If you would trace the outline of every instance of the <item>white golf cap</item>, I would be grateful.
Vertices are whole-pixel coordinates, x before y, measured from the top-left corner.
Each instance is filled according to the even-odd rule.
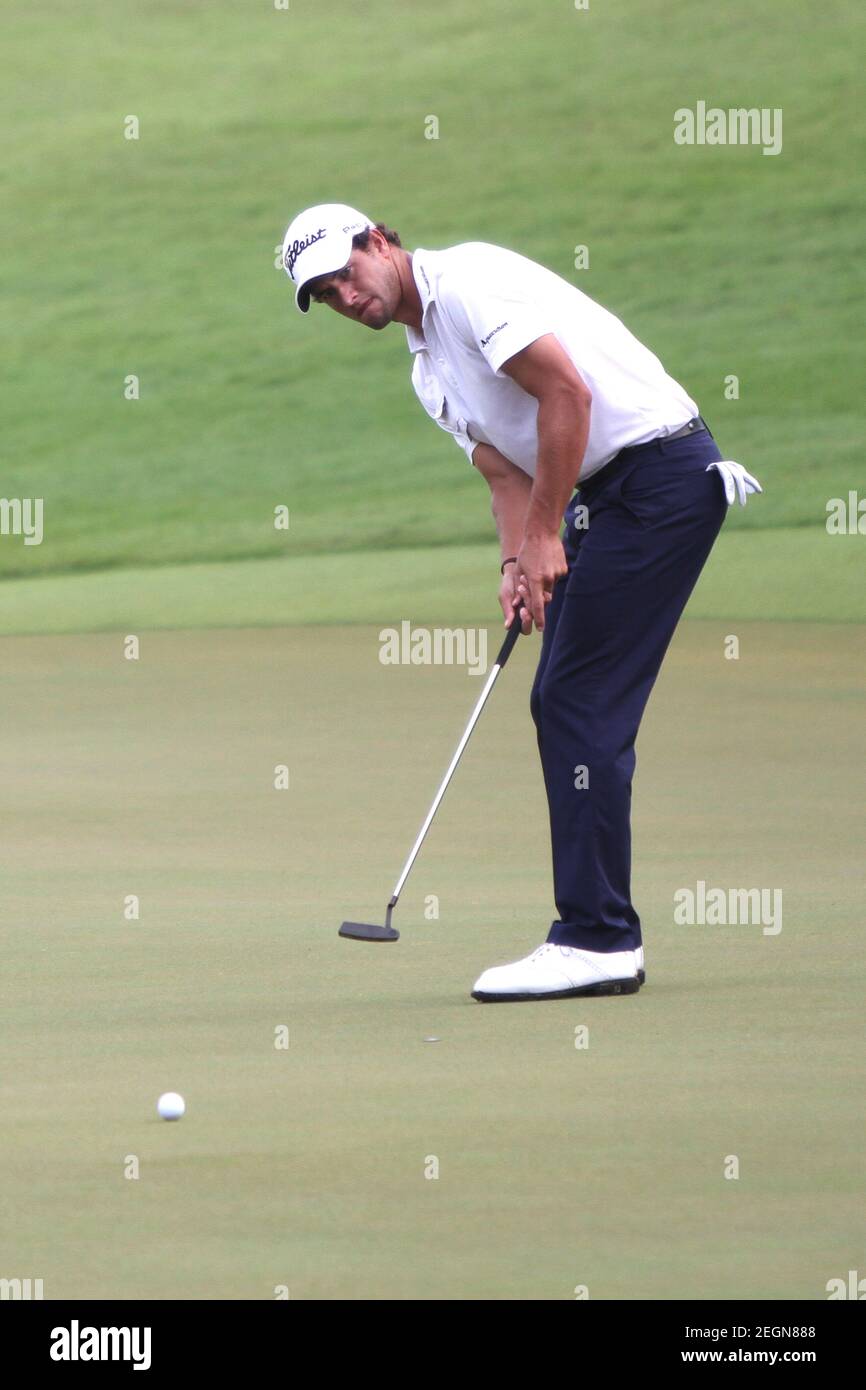
[[[282,248],[282,260],[284,268],[296,286],[295,298],[298,309],[304,313],[308,312],[310,296],[305,284],[319,276],[336,272],[347,264],[351,256],[353,235],[375,225],[358,210],[344,204],[322,204],[307,209],[294,218],[285,235]]]

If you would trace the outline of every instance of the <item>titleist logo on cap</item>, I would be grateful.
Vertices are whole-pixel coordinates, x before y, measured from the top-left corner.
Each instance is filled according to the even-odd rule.
[[[327,228],[320,228],[316,233],[312,233],[302,240],[294,240],[286,250],[284,257],[284,262],[287,272],[292,276],[294,266],[300,254],[311,245],[319,241],[326,235]]]

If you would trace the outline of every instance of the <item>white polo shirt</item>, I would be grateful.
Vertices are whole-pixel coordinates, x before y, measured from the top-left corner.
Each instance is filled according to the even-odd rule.
[[[659,360],[630,333],[619,319],[558,275],[523,256],[492,244],[471,241],[442,251],[414,250],[411,263],[423,310],[422,331],[406,326],[408,345],[414,356],[412,384],[426,412],[462,446],[470,460],[477,442],[489,443],[532,477],[537,465],[537,401],[501,370],[503,363],[541,336],[554,333],[592,393],[589,439],[580,473],[581,482],[600,469],[623,448],[674,432],[699,413],[696,404],[664,370]]]

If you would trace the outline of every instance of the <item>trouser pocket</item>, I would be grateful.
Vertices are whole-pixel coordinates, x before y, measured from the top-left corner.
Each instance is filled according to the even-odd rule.
[[[722,457],[711,436],[705,434],[698,438],[685,438],[668,446],[663,453],[637,460],[616,479],[612,489],[617,504],[642,530],[651,530],[692,515],[705,515],[711,519],[718,511],[718,488],[713,481],[715,474],[705,472],[710,463]]]

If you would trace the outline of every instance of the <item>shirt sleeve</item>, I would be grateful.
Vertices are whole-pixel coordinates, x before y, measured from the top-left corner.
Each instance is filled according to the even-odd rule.
[[[485,278],[451,270],[440,281],[438,299],[440,309],[449,319],[455,331],[466,344],[482,354],[493,372],[503,377],[502,365],[518,352],[546,334],[555,332],[555,328],[542,309],[516,291]]]
[[[473,453],[479,441],[472,439],[468,432],[450,424],[440,417],[435,422],[452,437],[460,448],[465,452],[470,463],[473,463]]]
[[[465,452],[469,462],[474,466],[474,460],[473,455],[478,442],[465,432],[459,432],[455,437],[456,442]]]

